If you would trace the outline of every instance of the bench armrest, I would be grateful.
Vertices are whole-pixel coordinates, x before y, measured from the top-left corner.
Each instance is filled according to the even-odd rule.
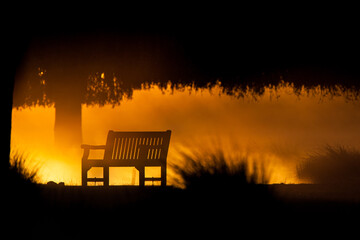
[[[105,149],[106,145],[92,145],[82,144],[80,147],[83,149]]]

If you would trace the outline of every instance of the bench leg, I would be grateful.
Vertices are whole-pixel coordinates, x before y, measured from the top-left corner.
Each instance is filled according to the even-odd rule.
[[[82,171],[82,186],[87,186],[87,173],[89,169],[89,166],[87,165],[87,161],[89,154],[90,149],[89,151],[89,149],[85,149],[84,152],[82,159],[81,165]]]
[[[87,186],[87,169],[86,168],[82,168],[82,186]]]
[[[109,186],[109,167],[103,167],[103,172],[104,182],[104,186]]]
[[[166,177],[167,173],[166,168],[166,164],[165,164],[161,166],[161,186],[164,187],[166,186],[166,181],[167,181]]]
[[[139,172],[139,186],[145,186],[145,168],[143,167],[139,167],[137,168]]]

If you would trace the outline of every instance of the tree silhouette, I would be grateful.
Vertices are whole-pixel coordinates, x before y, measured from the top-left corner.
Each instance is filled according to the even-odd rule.
[[[79,35],[64,35],[47,37],[43,36],[36,39],[30,47],[23,61],[23,65],[18,72],[15,83],[13,107],[27,107],[37,105],[47,106],[53,104],[55,108],[55,140],[58,145],[71,146],[81,144],[81,104],[119,104],[124,97],[131,97],[133,88],[139,88],[143,82],[163,81],[176,73],[177,66],[173,61],[178,61],[180,56],[169,38],[160,38],[156,36],[131,34],[127,36],[119,35],[109,37],[98,34],[83,34]]]
[[[358,78],[357,62],[347,59],[347,52],[328,50],[329,41],[317,48],[312,42],[306,42],[301,38],[291,38],[296,33],[285,32],[289,40],[285,43],[273,38],[264,38],[277,34],[264,28],[267,32],[249,30],[235,31],[232,25],[217,28],[209,27],[200,32],[194,27],[186,28],[186,30],[149,32],[143,30],[139,32],[124,31],[120,29],[113,31],[81,31],[39,34],[33,37],[23,61],[22,67],[18,70],[15,86],[13,107],[55,104],[55,137],[57,142],[69,145],[78,145],[81,141],[81,104],[119,104],[124,97],[131,97],[133,89],[139,88],[143,82],[158,82],[164,86],[170,80],[174,83],[191,84],[195,87],[203,87],[221,81],[227,94],[232,94],[232,88],[245,92],[249,86],[255,94],[263,94],[265,86],[278,84],[282,80],[294,83],[295,88],[301,89],[303,85],[310,88],[319,84],[327,88],[336,87],[339,83],[347,89],[360,90]],[[321,43],[323,36],[312,35],[315,40]]]

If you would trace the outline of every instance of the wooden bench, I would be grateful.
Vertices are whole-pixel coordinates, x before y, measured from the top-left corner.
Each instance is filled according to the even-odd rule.
[[[109,186],[109,167],[135,167],[139,173],[139,185],[144,186],[146,181],[161,181],[161,186],[166,186],[166,178],[167,156],[171,133],[171,130],[161,132],[121,132],[109,131],[107,138],[106,145],[81,145],[81,147],[84,151],[82,162],[82,186],[88,186],[88,182],[102,182],[104,186]],[[149,167],[154,166],[161,167],[161,178],[145,178],[145,167]],[[103,167],[103,178],[88,178],[88,171],[93,167]],[[90,150],[98,150],[100,149],[105,150],[103,159],[88,159]]]

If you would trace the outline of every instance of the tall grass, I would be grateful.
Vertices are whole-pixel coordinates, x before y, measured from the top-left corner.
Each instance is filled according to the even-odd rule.
[[[38,179],[38,176],[39,166],[32,164],[32,159],[27,155],[18,151],[13,151],[10,155],[10,165],[8,179],[13,184],[36,184]]]
[[[225,156],[224,152],[222,150],[214,151],[209,150],[195,151],[194,149],[191,153],[180,152],[182,162],[170,165],[174,171],[179,177],[178,183],[183,187],[187,189],[200,188],[214,189],[221,188],[237,188],[245,185],[264,184],[269,183],[269,175],[263,164],[259,166],[259,165],[255,163],[251,164],[246,157],[240,157],[236,159]]]
[[[203,223],[210,224],[217,228],[220,224],[230,225],[236,223],[250,221],[259,221],[258,216],[272,216],[271,209],[273,209],[275,199],[267,184],[269,180],[269,177],[264,166],[249,161],[247,157],[231,157],[224,154],[224,151],[220,150],[206,149],[202,148],[198,149],[194,148],[189,152],[180,152],[180,157],[178,164],[170,164],[170,166],[178,176],[180,184],[185,190],[184,198],[177,206],[184,206],[178,214],[188,222],[194,221],[194,214],[202,219]],[[261,221],[267,221],[264,217]]]
[[[9,158],[10,166],[6,175],[2,176],[5,181],[1,192],[2,200],[2,206],[4,210],[2,216],[4,219],[4,228],[18,238],[28,238],[31,231],[39,224],[40,217],[44,213],[40,211],[43,204],[37,182],[38,172],[39,166],[34,165],[31,157],[19,151],[12,151]]]
[[[297,167],[297,174],[299,179],[303,179],[311,181],[312,183],[323,184],[332,184],[336,185],[351,184],[360,184],[360,152],[357,150],[352,148],[341,146],[334,146],[326,145],[321,151],[309,154]]]

